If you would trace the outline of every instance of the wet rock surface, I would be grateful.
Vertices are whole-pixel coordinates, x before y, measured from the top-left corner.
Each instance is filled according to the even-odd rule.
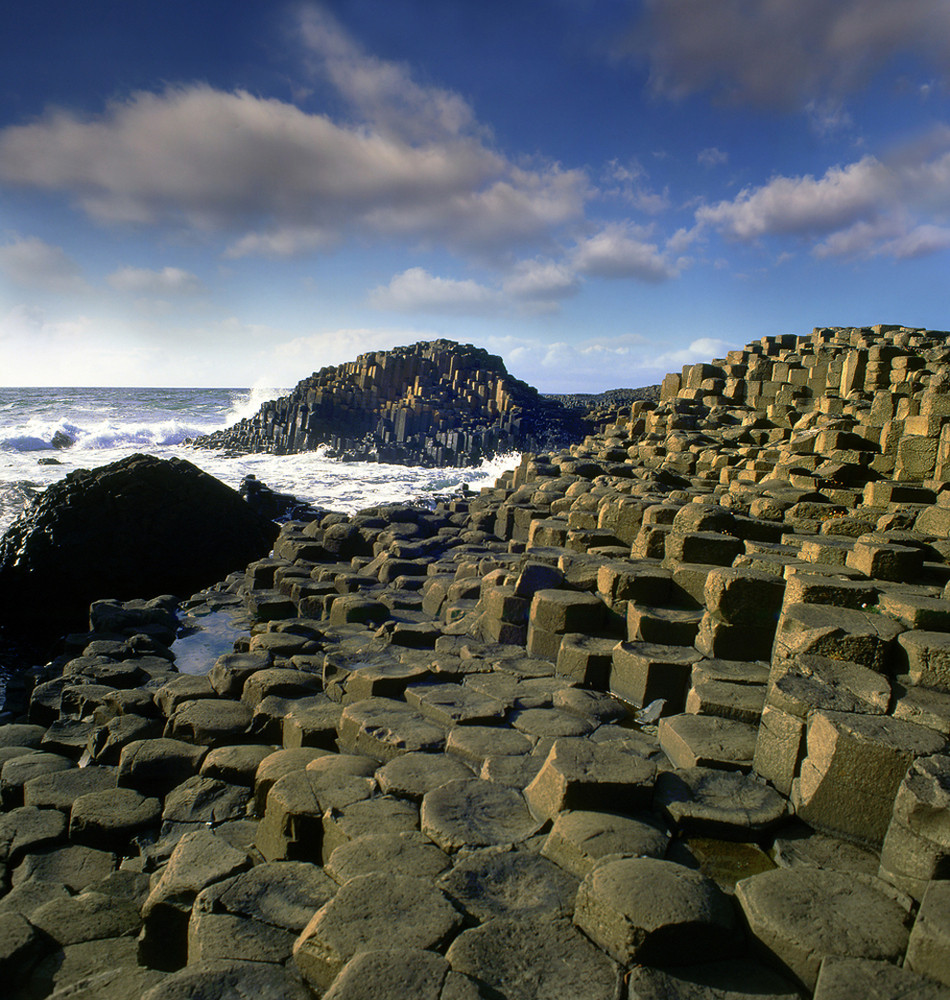
[[[942,333],[886,327],[816,330],[810,337],[771,338],[665,379],[659,400],[636,400],[572,448],[532,455],[481,493],[424,510],[404,504],[285,523],[271,550],[204,592],[202,600],[240,606],[251,630],[200,676],[179,674],[167,645],[169,603],[104,599],[91,606],[89,633],[71,637],[67,655],[39,670],[23,715],[0,727],[0,964],[11,1000],[266,996],[347,998],[405,996],[451,1000],[719,997],[949,996],[947,890],[950,880],[950,561],[950,350]]]

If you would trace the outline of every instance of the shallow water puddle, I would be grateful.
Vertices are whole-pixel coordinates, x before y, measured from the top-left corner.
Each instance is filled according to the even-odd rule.
[[[179,672],[195,675],[202,675],[208,673],[219,656],[234,651],[235,639],[249,634],[244,622],[237,617],[234,607],[200,614],[191,611],[183,620],[181,632],[171,647],[176,657],[175,663]]]

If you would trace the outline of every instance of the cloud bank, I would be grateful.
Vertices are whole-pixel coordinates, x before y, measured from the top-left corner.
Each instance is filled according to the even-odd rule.
[[[939,0],[757,0],[646,0],[644,17],[635,30],[631,48],[649,61],[652,87],[658,92],[677,99],[705,90],[720,100],[798,110],[811,100],[845,96],[859,89],[897,55],[911,55],[919,66],[933,67],[945,74],[950,70],[950,5]]]
[[[488,130],[478,125],[472,110],[459,95],[415,83],[406,68],[367,55],[326,15],[304,8],[298,31],[316,72],[323,72],[354,109],[355,121],[338,121],[273,98],[262,98],[242,90],[227,92],[199,83],[168,87],[160,93],[138,92],[109,104],[101,114],[85,117],[71,111],[53,110],[37,121],[0,131],[0,181],[28,188],[68,193],[89,217],[100,223],[164,224],[229,235],[231,256],[253,254],[288,255],[322,249],[350,236],[405,237],[433,241],[458,251],[489,254],[549,239],[556,228],[582,217],[589,189],[586,173],[552,164],[516,165],[492,147]]]

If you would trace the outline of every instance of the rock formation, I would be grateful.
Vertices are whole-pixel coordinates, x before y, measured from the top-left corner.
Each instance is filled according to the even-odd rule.
[[[35,498],[0,540],[0,601],[5,621],[50,636],[62,629],[82,627],[90,602],[102,598],[127,598],[169,593],[184,597],[268,551],[277,531],[272,522],[254,513],[236,492],[185,460],[136,455],[97,469],[75,471]]]
[[[185,996],[378,997],[603,1000],[681,997],[946,1000],[950,994],[950,420],[944,388],[950,360],[945,334],[881,327],[817,330],[807,338],[773,338],[667,378],[661,402],[637,402],[573,447],[531,457],[478,494],[427,510],[402,504],[284,524],[271,554],[230,575],[201,599],[247,613],[255,626],[202,677],[176,673],[172,653],[146,634],[154,608],[94,605],[89,635],[71,637],[68,657],[40,672],[25,717],[0,728],[0,965],[11,1000],[86,996],[170,1000]]]
[[[501,359],[481,349],[443,339],[359,356],[355,362],[324,368],[298,383],[292,394],[264,404],[256,415],[222,431],[192,441],[195,446],[281,454],[309,451],[326,445],[331,455],[351,459],[426,466],[470,466],[498,454],[560,446],[578,438],[582,425],[580,415],[509,375]]]

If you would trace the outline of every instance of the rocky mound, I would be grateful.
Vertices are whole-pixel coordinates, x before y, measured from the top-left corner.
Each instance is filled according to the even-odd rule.
[[[126,598],[165,593],[187,595],[268,552],[277,530],[273,523],[255,514],[237,493],[185,460],[136,455],[97,469],[76,471],[38,496],[0,540],[0,604],[6,621],[41,629],[47,635],[82,624],[91,601],[102,598]]]
[[[443,339],[359,356],[353,363],[324,368],[299,383],[289,395],[264,404],[257,414],[227,429],[192,441],[196,447],[222,448],[246,452],[297,453],[327,446],[332,457],[423,466],[470,466],[501,453],[565,446],[585,433],[581,415],[509,375],[501,358],[475,347]]]

